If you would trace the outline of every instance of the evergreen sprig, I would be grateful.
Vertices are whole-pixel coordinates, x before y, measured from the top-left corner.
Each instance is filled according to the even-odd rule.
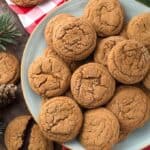
[[[150,0],[135,0],[142,3],[148,6],[149,8],[150,6]]]
[[[6,45],[11,44],[16,44],[15,38],[21,36],[21,34],[17,29],[15,26],[15,24],[11,21],[11,17],[10,14],[6,13],[5,14],[1,14],[0,17],[0,50],[6,50]]]

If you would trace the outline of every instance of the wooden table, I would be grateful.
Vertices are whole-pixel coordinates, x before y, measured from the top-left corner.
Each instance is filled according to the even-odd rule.
[[[19,81],[18,86],[19,90],[18,90],[16,102],[15,102],[12,104],[3,109],[0,110],[0,121],[1,119],[3,120],[5,125],[7,125],[9,121],[10,121],[17,116],[26,114],[30,114],[25,104],[24,98],[22,92],[20,83]],[[29,34],[25,31],[20,22],[18,19],[18,17],[10,10],[9,9],[5,1],[6,0],[0,0],[0,13],[4,13],[9,12],[12,16],[14,21],[15,21],[17,28],[21,31],[22,35],[22,37],[17,39],[17,44],[16,46],[12,46],[12,45],[7,47],[8,51],[14,53],[19,59],[21,63],[21,60],[24,48],[27,40],[29,36]],[[6,150],[4,143],[3,138],[4,137],[0,136],[0,150]],[[62,148],[59,145],[55,144],[55,148],[56,150],[60,150]]]

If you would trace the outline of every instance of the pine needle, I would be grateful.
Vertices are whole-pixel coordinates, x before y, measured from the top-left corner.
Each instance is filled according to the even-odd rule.
[[[0,50],[6,50],[6,46],[9,44],[16,44],[15,38],[21,36],[21,34],[17,29],[15,26],[15,24],[11,21],[11,17],[10,14],[6,13],[1,15],[0,16]]]
[[[149,8],[150,6],[150,0],[135,0],[142,3],[143,3],[143,4],[148,6]]]

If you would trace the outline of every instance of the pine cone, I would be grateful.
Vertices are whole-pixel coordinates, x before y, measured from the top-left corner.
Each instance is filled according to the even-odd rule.
[[[12,103],[16,97],[17,86],[13,84],[4,84],[0,85],[0,107],[3,107],[7,105],[8,104]]]

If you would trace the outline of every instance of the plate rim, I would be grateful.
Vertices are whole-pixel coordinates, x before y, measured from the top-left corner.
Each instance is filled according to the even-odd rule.
[[[37,124],[38,122],[38,121],[32,113],[32,112],[28,105],[27,100],[28,98],[26,94],[25,95],[25,90],[26,90],[24,85],[24,81],[25,82],[27,81],[22,80],[24,75],[23,75],[25,71],[23,67],[24,63],[26,58],[25,57],[26,53],[28,53],[28,46],[33,37],[33,36],[35,33],[40,27],[45,19],[47,19],[51,14],[59,9],[63,8],[64,7],[73,1],[74,0],[68,0],[59,6],[57,6],[48,12],[48,14],[45,14],[47,15],[43,18],[42,19],[39,24],[35,27],[31,34],[30,34],[28,39],[23,50],[20,69],[21,74],[20,72],[21,86],[22,92],[25,103],[27,108],[30,113],[30,114]],[[70,150],[70,146],[68,146],[63,143],[60,145],[67,147],[65,148],[69,148]]]

